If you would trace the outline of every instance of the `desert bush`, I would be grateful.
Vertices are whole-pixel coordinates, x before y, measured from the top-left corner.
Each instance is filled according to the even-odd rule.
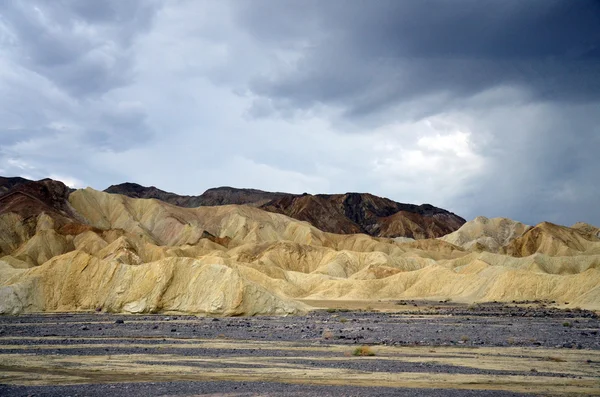
[[[365,345],[355,348],[352,354],[354,356],[374,356],[375,354],[369,346],[365,346]]]

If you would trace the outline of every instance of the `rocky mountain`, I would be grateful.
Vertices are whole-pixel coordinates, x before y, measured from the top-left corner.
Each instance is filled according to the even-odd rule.
[[[0,181],[0,189],[10,186],[11,188],[0,193],[0,214],[5,213],[15,213],[27,218],[37,215],[43,212],[55,219],[65,219],[72,218],[76,216],[68,202],[68,197],[72,190],[61,182],[50,179],[43,179],[39,181],[31,181],[21,178],[3,178]]]
[[[27,179],[19,177],[4,177],[0,176],[0,196],[12,189],[14,187],[31,181]]]
[[[439,237],[458,229],[466,220],[448,211],[426,204],[422,205],[404,204],[380,197],[365,193],[347,193],[330,195],[290,195],[269,202],[259,207],[268,211],[281,213],[296,219],[308,222],[322,230],[334,233],[364,233],[372,236],[387,237],[406,237],[418,239]]]
[[[186,196],[164,191],[153,186],[147,187],[133,183],[124,183],[116,185],[112,185],[104,191],[108,193],[127,195],[126,196],[134,198],[151,198],[160,200],[178,206],[191,208],[195,207],[236,204],[242,204],[255,206],[259,206],[273,200],[286,196],[286,193],[274,193],[253,189],[241,189],[229,187],[221,187],[209,189],[201,195],[197,196]]]
[[[153,186],[147,187],[133,183],[124,183],[117,185],[113,185],[106,189],[107,193],[124,195],[132,198],[157,199],[180,207],[193,208],[202,206],[237,205],[248,205],[271,212],[283,214],[298,220],[305,221],[325,232],[346,234],[363,233],[377,237],[404,237],[417,239],[441,237],[456,230],[465,223],[464,219],[446,210],[427,204],[419,205],[398,203],[389,199],[366,193],[326,194],[303,194],[299,195],[279,192],[268,192],[255,189],[241,189],[229,187],[212,188],[197,196],[186,196],[164,191]],[[5,193],[13,187],[33,182],[22,178],[1,178],[0,183],[0,194]]]
[[[418,239],[439,237],[454,231],[465,223],[464,219],[448,211],[426,204],[422,205],[404,204],[366,193],[353,193],[325,195],[275,193],[252,189],[241,189],[226,187],[210,189],[199,196],[181,196],[152,187],[146,187],[130,183],[110,186],[105,192],[121,194],[135,198],[153,198],[184,207],[192,207],[216,205],[241,204],[254,206],[270,212],[280,213],[302,221],[306,221],[323,231],[346,234],[361,233],[382,237],[406,237]]]

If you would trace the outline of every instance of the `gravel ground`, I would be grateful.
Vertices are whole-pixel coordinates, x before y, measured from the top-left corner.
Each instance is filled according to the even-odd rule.
[[[102,397],[109,396],[113,397],[152,396],[183,396],[204,395],[241,397],[252,396],[293,396],[312,397],[347,396],[412,396],[435,397],[457,396],[472,397],[505,397],[522,395],[503,391],[474,391],[462,390],[458,391],[439,389],[409,389],[366,387],[358,389],[353,387],[298,385],[268,382],[215,382],[178,382],[126,384],[109,384],[33,387],[0,386],[0,396],[32,396],[60,397],[71,396]]]
[[[515,307],[490,304],[468,309],[460,306],[435,309],[438,314],[357,312],[338,312],[316,311],[305,316],[216,318],[174,315],[54,314],[8,316],[0,317],[0,337],[7,335],[35,337],[54,336],[77,337],[141,337],[211,338],[223,337],[232,339],[286,341],[332,340],[336,343],[355,344],[412,345],[441,346],[461,345],[484,346],[538,346],[552,348],[567,348],[600,349],[600,320],[595,313],[588,311],[564,311],[555,309],[528,307]]]
[[[356,345],[390,346],[471,347],[516,347],[549,348],[556,352],[581,349],[600,350],[600,321],[595,313],[586,311],[563,311],[538,305],[514,305],[489,304],[472,306],[452,305],[428,307],[420,312],[409,311],[390,313],[355,311],[316,311],[304,316],[276,317],[211,318],[180,315],[122,315],[102,313],[64,314],[34,314],[0,317],[0,376],[14,371],[2,356],[12,354],[60,357],[81,356],[140,355],[149,358],[136,363],[152,365],[176,365],[184,367],[226,368],[229,364],[215,360],[258,355],[269,358],[265,368],[277,362],[319,370],[337,369],[341,370],[392,373],[515,375],[537,378],[555,377],[578,378],[570,374],[558,374],[554,372],[478,368],[440,363],[385,360],[356,361],[340,358],[339,350],[312,350],[276,348],[263,349],[252,346],[252,342],[293,342],[300,346],[348,346],[349,351]],[[331,396],[335,395],[494,396],[519,395],[504,391],[334,386],[252,381],[188,381],[166,382],[158,378],[155,383],[147,380],[136,383],[103,381],[95,384],[27,386],[0,384],[0,396],[95,396],[230,395],[234,396],[266,395]],[[191,346],[195,340],[248,341],[248,348],[208,347]],[[235,368],[260,368],[261,364],[238,363]],[[189,361],[186,357],[206,357],[212,359],[201,363]],[[589,359],[585,366],[600,366]],[[412,306],[422,304],[415,302],[403,302]]]

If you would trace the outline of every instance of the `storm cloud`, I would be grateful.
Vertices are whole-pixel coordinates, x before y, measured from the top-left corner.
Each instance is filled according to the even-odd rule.
[[[101,190],[113,182],[132,181],[186,194],[198,194],[210,187],[224,185],[310,193],[366,191],[403,202],[432,203],[471,218],[479,215],[508,217],[532,224],[545,220],[566,224],[583,221],[599,224],[600,122],[600,4],[596,1],[354,1],[113,1],[10,1],[0,4],[0,174],[59,178],[78,186],[90,185]]]

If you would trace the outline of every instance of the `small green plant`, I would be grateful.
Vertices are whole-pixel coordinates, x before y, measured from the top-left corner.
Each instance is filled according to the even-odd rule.
[[[337,309],[333,308],[329,308],[325,310],[328,312],[326,313],[333,313],[337,312]]]
[[[347,320],[349,319],[342,317],[338,320],[342,323],[345,323],[349,321]]]
[[[352,354],[354,356],[375,356],[375,354],[369,346],[365,346],[365,345],[355,348]]]
[[[572,327],[572,324],[570,322],[566,321],[562,323],[563,327]]]

